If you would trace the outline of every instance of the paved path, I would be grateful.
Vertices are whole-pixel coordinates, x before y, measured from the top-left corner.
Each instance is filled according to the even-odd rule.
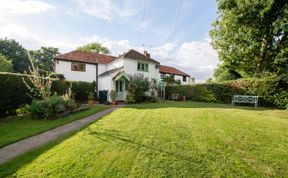
[[[87,117],[83,119],[77,120],[70,123],[53,129],[42,133],[22,140],[6,146],[0,149],[0,164],[4,163],[30,150],[52,141],[59,137],[69,133],[89,124],[97,120],[106,115],[119,108],[120,107],[113,107],[111,108],[110,108],[95,114]]]

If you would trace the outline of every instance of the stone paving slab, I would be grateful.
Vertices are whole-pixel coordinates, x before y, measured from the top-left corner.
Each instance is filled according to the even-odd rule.
[[[0,149],[0,164],[2,164],[16,157],[21,155],[26,152],[30,150],[38,147],[44,144],[46,144],[54,140],[59,137],[69,133],[89,124],[97,120],[110,113],[119,108],[120,107],[113,107],[97,113],[79,120],[74,121],[70,123],[64,125],[42,133],[19,141],[6,146]]]

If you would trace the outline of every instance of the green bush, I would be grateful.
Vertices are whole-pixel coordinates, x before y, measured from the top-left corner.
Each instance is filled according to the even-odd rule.
[[[0,53],[0,71],[3,72],[13,72],[13,65],[11,61],[7,60],[7,58],[3,55]]]
[[[28,104],[24,104],[26,105],[19,106],[21,107],[17,109],[16,112],[17,115],[25,115],[29,113],[30,107]]]
[[[65,99],[67,100],[63,100],[65,108],[69,110],[70,111],[74,110],[76,108],[76,104],[75,100],[71,99]]]
[[[30,104],[32,100],[32,96],[33,97],[37,96],[27,88],[22,79],[27,77],[27,75],[23,74],[10,73],[4,72],[0,72],[0,89],[1,93],[0,98],[0,118],[8,115],[12,115],[16,113],[16,109],[17,109],[21,106],[26,104]],[[85,82],[75,82],[77,81],[72,82],[68,81],[64,80],[53,80],[51,90],[53,94],[55,93],[59,95],[62,95],[66,93],[72,83],[72,92],[74,96],[76,101],[83,101],[87,100],[88,94],[89,92],[93,92],[93,88],[91,83]],[[32,84],[31,84],[28,79],[24,80],[33,88]]]
[[[259,79],[260,78],[239,79],[221,83],[201,84],[188,85],[170,86],[166,86],[166,94],[167,98],[173,94],[171,93],[177,93],[182,96],[186,96],[188,100],[209,102],[230,103],[233,95],[255,95],[260,97],[259,101],[261,106],[283,107],[287,106],[288,102],[288,83],[286,79],[282,77],[271,76]]]
[[[50,97],[42,100],[33,100],[30,106],[29,110],[33,118],[42,119],[46,119],[52,116],[57,114],[62,113],[65,111],[65,107],[64,102],[59,96],[55,95],[54,95]]]
[[[0,89],[1,93],[0,98],[0,117],[3,117],[8,115],[15,114],[16,109],[18,109],[21,105],[28,104],[30,103],[32,99],[29,95],[33,95],[30,91],[25,85],[22,80],[22,77],[25,77],[25,75],[21,74],[6,73],[0,72]]]
[[[88,99],[89,92],[90,93],[94,93],[94,89],[92,85],[92,83],[86,82],[72,82],[72,90],[74,97],[76,101],[87,101]]]
[[[127,100],[130,102],[136,101],[134,102],[139,103],[145,101],[147,97],[146,96],[146,92],[148,92],[150,88],[150,83],[146,77],[145,79],[143,74],[136,74],[134,75],[129,77],[129,82],[127,86],[128,96],[126,97],[130,98]]]

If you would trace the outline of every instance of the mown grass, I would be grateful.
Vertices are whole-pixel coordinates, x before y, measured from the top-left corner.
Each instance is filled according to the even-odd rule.
[[[7,118],[0,120],[0,147],[10,144],[14,142],[22,139],[51,129],[64,124],[74,121],[101,111],[107,108],[106,106],[96,106],[96,107],[84,111],[80,111],[76,113],[73,113],[63,117],[45,120],[41,120],[33,119],[32,120],[30,116],[23,116]]]
[[[185,103],[164,103],[133,105],[117,110],[72,136],[66,139],[57,141],[0,166],[0,177],[8,176],[17,177],[126,177],[248,177],[288,177],[288,113],[284,110],[257,109],[245,107],[232,107],[225,105],[187,102]]]

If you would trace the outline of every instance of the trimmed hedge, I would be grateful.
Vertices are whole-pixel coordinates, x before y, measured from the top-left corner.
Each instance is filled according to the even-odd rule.
[[[21,105],[30,104],[32,100],[33,95],[23,82],[22,78],[24,78],[28,75],[22,74],[0,72],[0,92],[1,90],[0,99],[0,117],[3,117],[9,115],[15,114],[15,110],[19,108]],[[51,89],[52,93],[56,93],[59,95],[65,94],[65,93],[72,83],[72,92],[74,95],[76,101],[86,101],[88,97],[88,93],[93,92],[93,87],[91,83],[85,82],[78,82],[74,81],[72,82],[64,80],[53,80]],[[26,82],[30,81],[27,78]]]
[[[5,115],[15,114],[15,110],[20,106],[24,104],[30,103],[33,100],[28,95],[30,92],[28,88],[25,85],[22,80],[22,77],[25,77],[25,75],[21,74],[1,73],[3,72],[0,73],[0,92],[1,90],[0,99],[0,117],[7,116]]]
[[[265,106],[271,106],[285,108],[288,104],[288,84],[287,79],[278,77],[270,77],[261,79],[257,78],[242,79],[225,82],[219,83],[204,84],[184,85],[175,85],[166,87],[166,96],[168,97],[172,95],[172,93],[177,93],[182,96],[186,96],[187,100],[210,102],[227,103],[231,103],[232,95],[256,95],[260,97],[260,105]]]

